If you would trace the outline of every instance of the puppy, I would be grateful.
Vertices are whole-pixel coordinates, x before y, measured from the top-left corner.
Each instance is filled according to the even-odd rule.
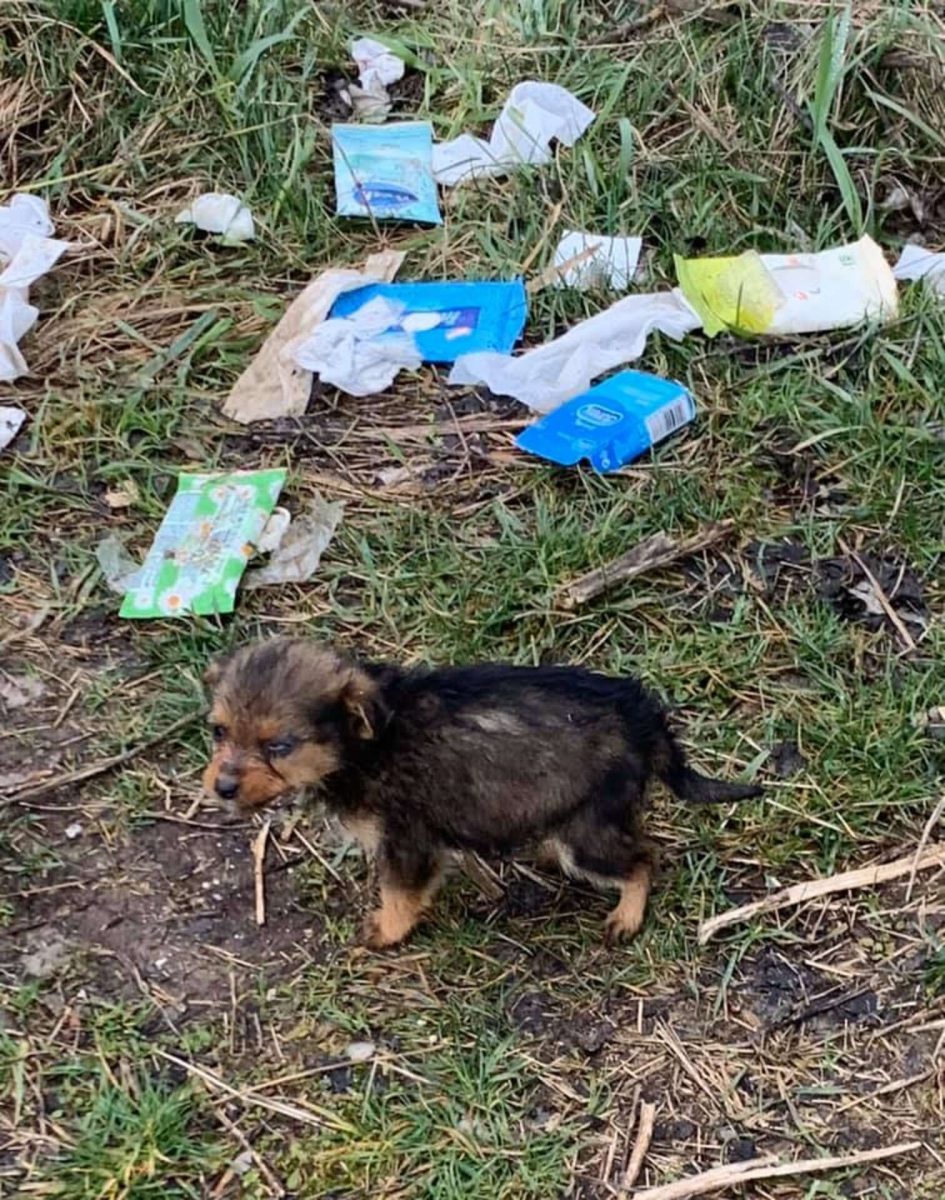
[[[242,648],[210,667],[205,678],[213,693],[210,718],[215,749],[203,777],[206,790],[251,813],[298,788],[317,787],[329,807],[378,861],[381,904],[367,919],[363,940],[375,949],[403,941],[430,905],[450,852],[508,853],[531,846],[557,861],[567,873],[619,889],[619,901],[605,922],[608,939],[634,935],[641,926],[655,864],[654,852],[641,833],[642,808],[648,781],[655,775],[683,800],[695,803],[734,801],[759,795],[761,788],[710,779],[689,768],[658,701],[633,678],[616,679],[576,668],[487,665],[413,670],[349,660],[330,649],[304,640],[273,639]]]

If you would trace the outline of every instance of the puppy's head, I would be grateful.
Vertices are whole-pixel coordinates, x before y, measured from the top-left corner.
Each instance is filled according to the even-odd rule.
[[[204,678],[212,694],[209,720],[214,744],[212,758],[202,775],[206,791],[232,803],[244,813],[259,809],[303,786],[315,786],[343,766],[346,753],[357,742],[374,737],[380,702],[376,683],[362,670],[328,649],[307,641],[278,638],[246,646],[209,667]]]

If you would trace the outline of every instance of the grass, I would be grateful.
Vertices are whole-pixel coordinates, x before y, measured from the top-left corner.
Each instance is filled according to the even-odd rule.
[[[933,295],[908,287],[894,323],[773,345],[725,338],[652,339],[642,365],[687,383],[700,405],[696,426],[615,478],[553,470],[515,453],[505,432],[417,435],[450,396],[430,368],[366,402],[319,391],[305,418],[246,430],[227,425],[219,405],[291,295],[323,266],[358,263],[379,244],[372,228],[332,216],[327,69],[348,70],[346,42],[360,32],[380,35],[409,61],[394,115],[431,120],[438,138],[487,127],[513,83],[534,76],[567,85],[598,114],[586,136],[547,167],[448,193],[442,230],[384,230],[383,242],[406,251],[408,277],[431,279],[539,273],[566,227],[644,234],[648,288],[672,285],[672,255],[823,247],[869,232],[890,255],[912,234],[943,243],[943,24],[931,7],[906,3],[623,6],[617,20],[593,2],[415,6],[204,0],[20,0],[0,12],[0,175],[5,187],[42,193],[74,250],[34,292],[43,317],[24,347],[33,373],[5,390],[32,418],[3,461],[0,543],[4,669],[42,679],[46,705],[12,714],[0,746],[1,775],[92,762],[164,729],[197,705],[206,658],[258,632],[301,630],[404,661],[567,661],[638,672],[678,706],[704,766],[769,779],[767,800],[732,811],[694,813],[661,801],[653,824],[667,857],[650,923],[629,950],[605,954],[598,937],[603,900],[505,865],[498,904],[451,884],[435,923],[401,954],[382,961],[350,950],[365,874],[310,826],[307,845],[288,832],[270,878],[270,926],[255,933],[243,831],[222,831],[197,801],[203,734],[190,730],[116,774],[3,813],[0,1180],[25,1194],[85,1197],[276,1195],[280,1185],[299,1196],[547,1197],[612,1195],[640,1091],[660,1106],[646,1179],[658,1182],[721,1162],[734,1132],[786,1157],[867,1145],[942,1128],[941,1097],[927,1081],[869,1098],[882,1087],[940,1070],[941,914],[932,886],[863,893],[740,926],[705,951],[694,943],[698,919],[769,888],[914,848],[940,790],[941,748],[925,731],[925,713],[941,701],[945,318]],[[313,585],[242,594],[232,620],[123,625],[95,564],[94,545],[108,531],[144,552],[183,468],[286,465],[293,511],[317,488],[346,502],[345,519]],[[929,628],[908,655],[888,622],[849,620],[818,596],[817,565],[846,547],[908,567],[922,587]],[[563,615],[551,602],[555,587],[660,529],[682,535],[720,517],[736,520],[735,542]],[[941,1196],[941,1159],[923,1154],[884,1169],[804,1183],[805,1195]],[[201,188],[238,192],[256,215],[257,241],[227,248],[173,223],[174,214]],[[610,297],[544,290],[533,295],[526,340],[537,344],[604,306]],[[46,979],[23,975],[26,943],[54,928],[70,941],[69,963]],[[229,1100],[168,1069],[160,1047],[214,1071],[245,1096]],[[282,1096],[330,1117],[318,1130],[250,1105],[245,1095]],[[796,546],[797,568],[766,577],[766,544]],[[141,499],[113,511],[103,494],[129,480]],[[783,744],[796,748],[796,771],[779,779],[772,763]],[[814,1010],[861,990],[875,1008]],[[401,465],[413,472],[405,486],[384,486],[378,472]],[[369,1062],[349,1063],[347,1044],[374,1042]]]

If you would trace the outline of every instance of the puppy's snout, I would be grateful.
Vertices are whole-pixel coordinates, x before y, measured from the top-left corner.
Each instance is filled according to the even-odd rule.
[[[239,783],[234,777],[220,774],[215,783],[215,792],[220,798],[228,801],[235,799],[239,790]]]

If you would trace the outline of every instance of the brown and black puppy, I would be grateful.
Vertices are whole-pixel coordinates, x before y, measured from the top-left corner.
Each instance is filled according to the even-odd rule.
[[[407,936],[431,902],[450,851],[509,852],[533,845],[556,860],[568,873],[620,889],[620,900],[607,919],[608,936],[634,935],[642,922],[654,867],[654,854],[640,830],[647,781],[656,775],[680,798],[697,803],[738,800],[758,795],[761,788],[709,779],[689,768],[659,703],[634,678],[613,679],[578,668],[488,665],[414,670],[351,661],[329,649],[304,640],[275,639],[244,647],[209,669],[206,680],[214,692],[210,718],[216,749],[203,777],[207,790],[251,812],[302,786],[316,786],[328,805],[379,861],[381,904],[368,919],[364,939],[375,948],[393,945]]]

